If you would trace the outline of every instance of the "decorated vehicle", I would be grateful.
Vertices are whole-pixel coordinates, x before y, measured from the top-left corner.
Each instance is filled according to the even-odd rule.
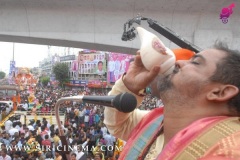
[[[30,73],[30,69],[26,67],[20,67],[19,66],[18,71],[16,74],[15,81],[15,85],[16,83],[19,87],[20,85],[21,90],[29,89],[27,90],[31,91],[34,90],[35,87],[38,81],[39,80]]]
[[[11,85],[1,85],[0,88],[0,101],[1,101],[8,104],[11,108],[11,109],[16,110],[17,108],[17,104],[21,102],[21,99],[19,93],[20,89],[19,86]]]

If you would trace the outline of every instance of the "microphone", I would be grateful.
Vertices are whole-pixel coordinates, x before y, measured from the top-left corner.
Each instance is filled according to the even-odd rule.
[[[127,113],[131,112],[135,109],[137,105],[137,101],[135,97],[131,94],[126,92],[125,93],[119,94],[115,96],[83,96],[82,99],[83,102],[95,104],[102,105],[114,108],[121,112]]]
[[[56,102],[55,107],[55,114],[57,123],[59,127],[59,135],[63,143],[63,146],[68,146],[68,142],[67,142],[61,122],[59,114],[59,110],[60,104],[64,103],[66,101],[74,101],[85,102],[95,104],[103,105],[114,108],[120,111],[121,112],[127,113],[131,112],[135,109],[137,105],[137,101],[135,97],[131,94],[126,92],[115,96],[77,96],[67,97],[63,97]],[[68,160],[70,160],[70,157],[69,152],[65,152],[66,155]]]

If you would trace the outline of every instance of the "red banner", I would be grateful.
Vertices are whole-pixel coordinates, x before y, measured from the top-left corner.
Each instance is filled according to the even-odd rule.
[[[106,88],[107,84],[107,82],[105,81],[93,80],[89,80],[88,83],[87,87],[88,86],[90,88]]]

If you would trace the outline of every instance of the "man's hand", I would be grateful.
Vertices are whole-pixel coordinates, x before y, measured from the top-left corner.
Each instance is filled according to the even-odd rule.
[[[140,57],[139,53],[138,51],[134,61],[132,62],[131,63],[129,68],[126,74],[123,78],[123,82],[128,89],[132,92],[136,94],[142,89],[145,89],[155,78],[158,74],[160,70],[160,68],[159,66],[155,66],[149,71],[145,68]]]

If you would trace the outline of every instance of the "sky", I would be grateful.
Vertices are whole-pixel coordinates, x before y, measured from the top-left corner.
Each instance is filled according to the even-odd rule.
[[[39,62],[46,58],[48,54],[48,46],[44,45],[36,45],[30,44],[16,43],[4,42],[0,42],[0,71],[2,71],[8,74],[10,65],[10,61],[14,60],[13,59],[13,52],[14,54],[14,59],[16,62],[16,67],[30,67],[30,68],[39,66]]]
[[[62,55],[65,53],[74,54],[78,53],[81,49],[75,48],[62,47],[52,46],[42,45],[28,44],[20,43],[4,42],[0,42],[0,71],[4,71],[7,75],[9,73],[10,63],[13,59],[13,52],[14,54],[14,60],[16,63],[15,67],[27,67],[31,68],[39,66],[39,62],[48,57],[48,55],[49,51],[53,56],[55,53],[59,53],[57,54]]]

